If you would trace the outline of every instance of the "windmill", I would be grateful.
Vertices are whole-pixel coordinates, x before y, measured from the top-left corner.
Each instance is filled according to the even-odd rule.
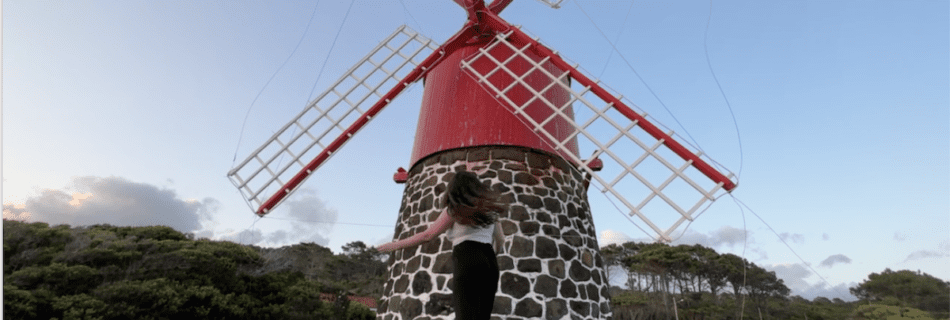
[[[621,210],[647,227],[657,241],[671,241],[671,233],[684,222],[691,221],[717,197],[736,188],[731,174],[717,166],[702,153],[677,141],[674,133],[656,126],[645,113],[634,111],[622,97],[613,94],[566,62],[559,55],[498,16],[512,0],[496,0],[486,5],[483,0],[455,0],[469,14],[465,26],[441,46],[402,25],[227,175],[260,217],[274,209],[408,86],[424,79],[424,92],[409,170],[399,168],[393,180],[406,185],[394,235],[399,240],[410,236],[434,221],[442,210],[442,194],[455,171],[474,170],[511,204],[511,210],[500,218],[506,237],[506,253],[499,256],[501,279],[493,316],[558,319],[566,317],[588,319],[609,317],[608,288],[586,194],[591,183]],[[451,241],[441,238],[418,247],[395,252],[390,259],[389,278],[378,314],[380,319],[451,318]],[[560,2],[542,1],[554,7]]]

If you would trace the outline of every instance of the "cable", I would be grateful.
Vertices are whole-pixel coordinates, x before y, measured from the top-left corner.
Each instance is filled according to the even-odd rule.
[[[734,196],[731,197],[736,203],[740,210],[743,221],[743,249],[741,258],[743,263],[743,287],[747,286],[746,285],[747,268],[748,264],[745,258],[746,251],[747,247],[747,241],[748,235],[746,221],[743,208],[742,207]],[[745,296],[743,296],[740,311],[740,320],[744,314],[744,310]]]
[[[619,57],[620,57],[643,84],[651,94],[670,115],[677,124],[700,151],[706,153],[689,133],[686,129],[679,121],[671,111],[652,89],[632,66],[632,65],[609,39],[596,23],[580,5],[578,1],[575,0],[574,2],[584,15],[585,15],[598,31],[617,53]]]
[[[730,196],[739,204],[750,210],[750,212],[754,215],[774,233],[779,239],[801,262],[813,272],[826,284],[839,294],[841,298],[847,297],[839,291],[833,286],[823,277],[804,260],[780,235],[767,223],[753,210],[747,205],[730,193]]]
[[[408,9],[403,0],[399,0],[399,1],[404,9],[405,13],[414,21],[419,28],[420,32],[422,32],[424,34],[425,32],[422,26],[414,17]]]
[[[314,82],[310,92],[307,97],[307,101],[305,101],[305,108],[307,108],[312,97],[316,87],[319,81],[322,76],[324,69],[328,61],[339,36],[347,19],[355,0],[352,0],[347,10],[334,39],[332,42],[326,57],[318,73],[317,78]],[[281,152],[281,156],[277,163],[278,169],[282,164],[282,160],[284,159],[285,153]],[[294,136],[298,127],[294,126],[291,132],[291,136]]]
[[[741,137],[734,112],[724,91],[711,65],[710,58],[709,58],[707,42],[708,38],[708,34],[712,13],[712,0],[710,0],[710,8],[705,31],[704,34],[704,51],[708,67],[727,106],[732,118],[736,132],[739,148],[740,157],[739,162],[739,168],[736,176],[737,182],[740,178],[743,164],[743,155]]]
[[[619,41],[621,35],[625,29],[625,25],[632,11],[633,6],[636,1],[631,1],[630,6],[624,19],[621,25],[620,30],[617,35],[615,42]],[[610,51],[606,61],[602,70],[597,78],[601,78],[605,72],[614,52],[615,51]]]
[[[317,1],[307,25],[305,31],[291,53],[267,81],[252,101],[248,108],[243,122],[242,123],[241,130],[239,134],[239,138],[232,161],[232,168],[235,161],[241,142],[246,123],[250,113],[251,109],[266,88],[280,71],[288,62],[300,46],[309,31],[312,21],[316,14],[319,1]]]
[[[351,0],[351,2],[347,10],[339,28],[332,42],[326,58],[323,63],[318,74],[317,80],[315,82],[308,96],[308,102],[312,97],[315,89],[318,83],[331,54],[346,21],[354,3],[355,3],[355,0]]]

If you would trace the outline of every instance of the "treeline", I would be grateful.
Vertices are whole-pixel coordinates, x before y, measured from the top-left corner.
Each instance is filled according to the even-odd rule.
[[[361,243],[350,243],[345,254],[335,255],[328,249],[311,243],[276,249],[266,249],[223,241],[198,240],[167,227],[118,227],[107,225],[71,228],[65,225],[51,227],[44,223],[27,223],[3,220],[4,271],[4,316],[13,319],[290,319],[374,319],[375,314],[362,304],[348,302],[342,293],[379,296],[385,265],[374,251]],[[335,302],[320,302],[320,293],[333,293],[338,297]]]
[[[627,289],[614,288],[612,302],[615,319],[835,319],[947,319],[950,308],[950,283],[920,272],[886,270],[882,274],[873,273],[863,282],[849,291],[861,300],[848,302],[835,298],[818,297],[810,301],[799,296],[790,296],[790,289],[774,273],[733,254],[721,254],[712,249],[699,245],[670,246],[665,244],[628,242],[621,245],[610,245],[601,249],[610,278],[625,277]]]
[[[376,316],[363,305],[337,298],[336,302],[320,302],[319,295],[323,293],[381,297],[387,256],[358,241],[343,246],[340,255],[312,242],[271,249],[192,237],[167,227],[120,227],[101,225],[74,228],[4,220],[4,316],[13,319],[166,319],[178,318],[229,319],[372,319]],[[631,242],[602,248],[610,279],[625,278],[627,289],[611,288],[614,319],[857,319],[950,319],[950,283],[918,271],[901,270],[876,273],[849,291],[861,300],[849,302],[821,297],[810,300],[791,295],[784,281],[771,272],[734,254],[721,254],[699,244],[674,246]]]

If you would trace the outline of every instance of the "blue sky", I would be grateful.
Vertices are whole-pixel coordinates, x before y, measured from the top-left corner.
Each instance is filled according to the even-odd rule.
[[[3,67],[2,160],[4,217],[77,225],[99,223],[126,225],[165,224],[202,236],[272,246],[314,241],[335,250],[353,240],[376,244],[390,240],[403,188],[390,180],[397,167],[408,167],[422,89],[418,84],[398,98],[325,165],[278,211],[258,221],[225,176],[235,157],[240,161],[402,23],[440,43],[461,27],[465,13],[451,1],[357,1],[347,16],[349,1],[259,3],[223,1],[189,3],[141,1],[3,1]],[[683,136],[686,130],[713,159],[742,176],[734,196],[750,206],[777,234],[726,196],[713,204],[675,243],[701,243],[722,252],[733,252],[780,274],[796,295],[850,298],[846,288],[885,268],[920,270],[948,281],[950,275],[950,113],[950,9],[946,1],[654,1],[565,1],[556,11],[536,1],[515,1],[501,16],[523,28]],[[648,237],[630,223],[595,191],[589,195],[601,244]],[[710,65],[731,105],[736,125],[710,70]],[[779,239],[784,239],[811,268],[806,267]],[[640,77],[614,52],[611,41]],[[749,237],[743,245],[743,211]]]

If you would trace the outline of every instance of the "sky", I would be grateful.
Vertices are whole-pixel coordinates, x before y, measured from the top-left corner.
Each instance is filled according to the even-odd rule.
[[[404,24],[440,44],[462,27],[466,13],[451,1],[327,1],[238,2],[63,1],[2,1],[2,193],[4,218],[60,224],[166,225],[202,237],[273,247],[311,241],[340,252],[341,245],[357,240],[374,246],[391,240],[404,185],[391,181],[396,168],[408,167],[423,88],[417,83],[387,107],[275,211],[262,219],[254,215],[225,175],[397,27]],[[514,1],[500,16],[525,30],[679,134],[688,133],[710,157],[740,176],[738,189],[717,201],[692,223],[677,230],[675,244],[700,244],[744,257],[780,276],[795,296],[854,299],[847,290],[886,268],[916,270],[950,281],[950,157],[950,5],[944,1],[564,1],[557,10],[536,1]],[[600,245],[651,239],[593,189],[588,193]]]

